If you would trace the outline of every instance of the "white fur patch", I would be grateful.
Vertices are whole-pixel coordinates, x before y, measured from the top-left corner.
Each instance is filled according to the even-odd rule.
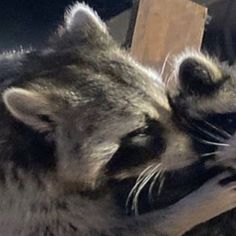
[[[78,27],[79,28],[80,26],[80,28],[92,22],[92,23],[97,25],[97,26],[102,32],[107,33],[107,28],[105,24],[101,19],[96,12],[92,10],[89,6],[84,3],[76,2],[75,4],[71,6],[66,10],[65,17],[65,22],[66,28],[67,30],[71,30]]]

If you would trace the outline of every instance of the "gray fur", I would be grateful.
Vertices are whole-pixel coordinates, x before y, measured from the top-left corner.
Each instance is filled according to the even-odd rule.
[[[206,183],[198,189],[170,206],[142,216],[128,217],[116,203],[114,196],[114,188],[110,187],[109,182],[138,178],[147,167],[161,163],[168,172],[191,165],[197,160],[198,156],[190,147],[190,138],[173,122],[171,110],[162,84],[156,75],[140,65],[132,59],[114,43],[101,20],[86,6],[77,3],[66,15],[65,23],[51,39],[47,48],[39,51],[22,52],[18,54],[2,55],[0,59],[2,100],[0,104],[1,117],[0,124],[1,165],[0,200],[0,235],[43,236],[51,235],[64,236],[83,235],[88,236],[143,235],[178,236],[195,226],[235,207],[233,186],[220,186],[218,182],[228,176],[221,176]],[[164,129],[162,138],[167,142],[166,148],[160,146],[160,154],[132,168],[125,167],[116,172],[107,174],[108,163],[114,158],[121,145],[123,139],[139,129],[144,129],[148,124],[148,120],[152,120]],[[218,195],[228,194],[227,201],[222,202],[208,191],[209,187]],[[210,203],[209,214],[200,214]]]
[[[212,58],[199,52],[193,51],[187,51],[177,60],[176,69],[176,73],[177,79],[172,87],[168,91],[169,100],[180,126],[193,136],[194,142],[201,146],[199,157],[205,165],[208,170],[208,177],[214,178],[214,174],[218,173],[227,169],[231,170],[233,175],[235,172],[235,133],[236,129],[235,122],[236,115],[235,99],[236,83],[235,68],[219,62],[216,58]],[[234,235],[236,230],[235,226],[236,220],[235,209],[211,220],[195,228],[186,235],[224,236],[229,235]],[[234,178],[230,178],[227,183],[234,185]],[[220,201],[224,202],[227,197],[223,195]]]

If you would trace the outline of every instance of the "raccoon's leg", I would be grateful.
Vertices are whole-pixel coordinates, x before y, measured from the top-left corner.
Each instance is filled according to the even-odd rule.
[[[130,227],[135,227],[137,230],[139,236],[151,235],[164,236],[179,236],[183,234],[191,229],[195,226],[211,219],[231,209],[236,207],[236,181],[229,183],[225,185],[221,185],[219,182],[232,175],[227,172],[219,175],[207,182],[198,189],[185,197],[178,202],[171,206],[162,210],[159,210],[149,214],[137,217],[134,221],[135,226],[131,223]]]

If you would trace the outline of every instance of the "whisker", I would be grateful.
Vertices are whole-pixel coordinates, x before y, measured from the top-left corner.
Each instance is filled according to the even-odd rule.
[[[171,72],[170,72],[166,74],[164,78],[164,83],[165,87],[167,87],[169,78],[171,74]]]
[[[200,141],[202,141],[207,144],[218,146],[222,146],[229,147],[230,145],[226,143],[220,143],[209,141],[203,139]]]
[[[225,143],[219,143],[210,141],[200,138],[197,137],[193,135],[191,135],[193,138],[202,143],[215,146],[227,146],[225,147],[231,146],[229,144]]]
[[[137,215],[139,214],[138,209],[138,204],[139,196],[141,192],[146,185],[150,180],[156,173],[156,171],[157,171],[159,167],[160,169],[161,164],[158,164],[151,172],[143,181],[138,188],[137,192],[136,192],[134,197],[133,199],[132,210],[134,210],[134,214]]]
[[[154,168],[154,167],[153,163],[152,165],[150,165],[142,171],[136,181],[137,182],[139,182],[144,176],[145,178],[145,174],[151,169]]]
[[[154,166],[152,165],[149,166],[142,171],[136,181],[135,184],[131,190],[127,198],[126,202],[125,206],[126,204],[126,209],[128,209],[129,204],[131,200],[131,199],[136,192],[136,191],[138,187],[146,177],[146,175],[145,174]]]
[[[161,79],[163,75],[168,61],[170,54],[169,52],[167,55],[168,56],[166,56],[161,69],[160,75]]]
[[[148,173],[137,188],[137,192],[136,190],[134,197],[133,198],[131,209],[135,212],[135,215],[138,215],[138,198],[141,191],[149,181],[152,177],[153,175],[156,171],[156,167],[154,167],[151,171],[150,169],[150,174],[148,171]]]
[[[219,128],[220,127],[217,127],[209,122],[205,121],[203,122],[208,125],[210,127],[219,132],[221,135],[225,135],[225,138],[230,138],[233,136],[231,134],[224,130]]]
[[[160,178],[163,174],[162,173],[162,169],[160,169],[155,175],[153,180],[149,188],[148,194],[148,198],[150,203],[153,202],[152,195],[154,186],[156,183],[159,176]]]
[[[207,157],[210,156],[221,153],[219,152],[208,152],[210,153],[205,153],[199,156],[203,157]]]
[[[175,77],[175,71],[172,71],[169,75],[166,86],[168,87],[171,82],[172,82]]]
[[[190,134],[191,137],[200,142],[206,144],[216,146],[224,146],[228,147],[230,145],[226,143],[224,143],[220,140],[216,140],[216,141],[220,141],[220,143],[218,142],[214,142],[207,140],[203,139],[192,134]],[[218,131],[222,136],[222,138],[226,138],[228,138],[227,139],[232,137],[232,135],[228,133],[228,132],[221,129],[206,121],[204,121],[204,123],[216,131]],[[191,126],[187,121],[187,127],[191,128],[189,129],[197,128],[206,134],[207,134],[213,138],[217,139],[216,138],[216,137],[217,136],[213,137],[213,134],[211,134],[207,131],[198,126],[194,125],[191,124]],[[217,137],[220,138],[218,135]],[[224,137],[223,136],[224,134]]]
[[[175,67],[177,67],[174,65],[173,60],[172,60],[173,58],[172,59],[167,61],[168,65],[172,68],[172,70],[175,70],[176,69]],[[169,56],[170,52],[168,53]],[[169,58],[168,58],[169,59]]]
[[[161,192],[164,185],[164,183],[166,179],[165,175],[164,174],[166,172],[163,171],[163,176],[162,176],[160,184],[158,190],[158,194],[159,196]]]
[[[205,130],[202,128],[196,125],[193,125],[193,127],[195,127],[197,129],[210,137],[211,137],[217,141],[218,141],[222,142],[226,140],[224,138],[217,135],[211,133],[206,130]]]

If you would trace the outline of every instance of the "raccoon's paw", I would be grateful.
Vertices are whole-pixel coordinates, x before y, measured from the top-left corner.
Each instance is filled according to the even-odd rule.
[[[229,172],[225,172],[204,183],[200,188],[186,197],[190,200],[187,204],[189,205],[189,210],[194,212],[194,216],[197,217],[198,222],[204,222],[209,220],[219,215],[236,207],[236,181],[225,182],[233,176]]]
[[[183,232],[188,228],[192,228],[197,225],[205,222],[211,219],[236,207],[236,181],[228,182],[232,176],[229,172],[225,172],[220,174],[205,183],[198,189],[194,191],[185,197],[175,204],[173,208],[178,214],[176,218],[176,222],[180,224]],[[172,235],[177,235],[175,234],[169,234]]]
[[[232,174],[228,172],[225,172],[219,175],[218,175],[201,186],[199,189],[191,194],[195,194],[194,199],[196,200],[197,204],[196,210],[198,215],[202,215],[202,219],[208,220],[217,216],[236,207],[236,181],[226,181],[232,178]]]
[[[236,181],[229,182],[232,176],[232,174],[228,172],[225,172],[221,174],[204,183],[200,188],[194,191],[183,198],[176,203],[161,211],[158,211],[154,214],[159,214],[159,223],[158,228],[162,233],[165,232],[165,235],[182,235],[189,230],[198,225],[214,218],[217,216],[234,208],[236,208]]]

